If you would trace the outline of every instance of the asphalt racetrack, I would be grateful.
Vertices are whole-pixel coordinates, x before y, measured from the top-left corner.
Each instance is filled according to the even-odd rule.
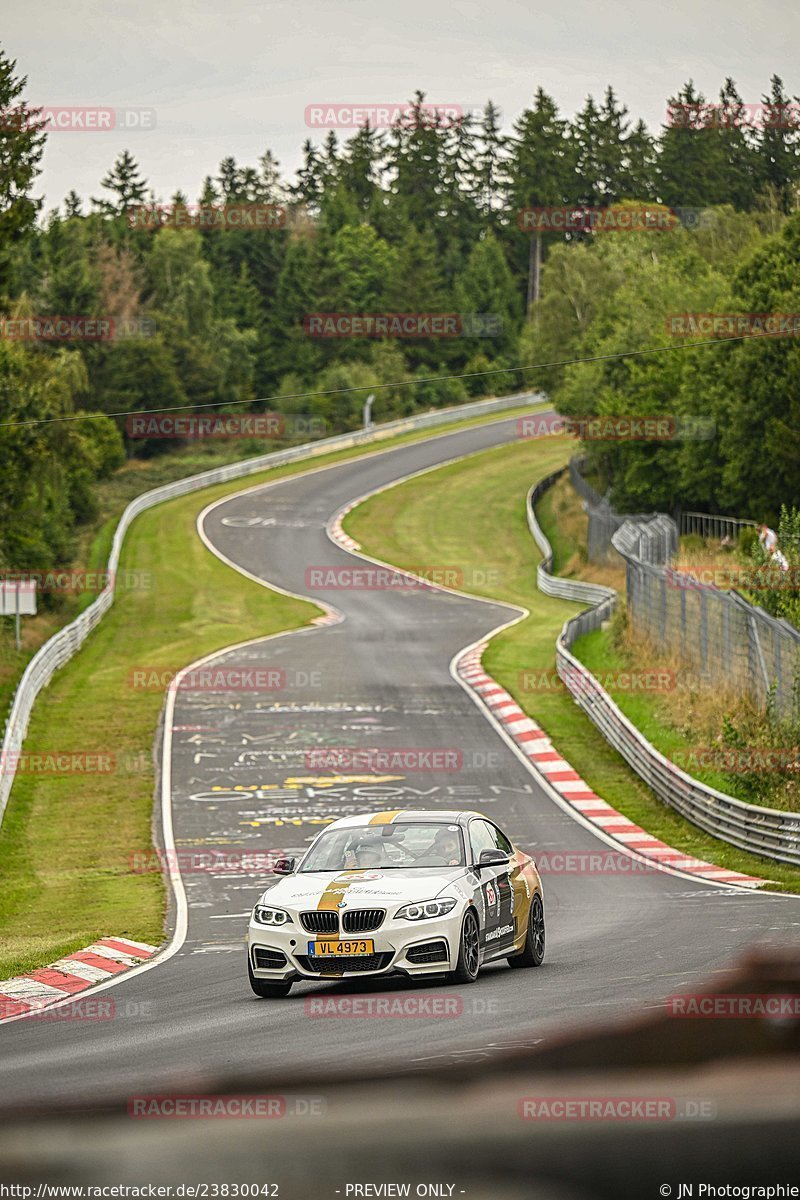
[[[438,1063],[479,1061],[495,1051],[544,1042],[557,1031],[651,1006],[714,976],[750,945],[796,943],[800,932],[800,899],[711,886],[663,872],[549,874],[544,877],[548,938],[547,959],[541,970],[511,971],[504,963],[488,967],[472,987],[427,982],[419,989],[404,980],[298,984],[284,1001],[258,1000],[249,989],[242,938],[253,901],[275,877],[242,859],[264,864],[271,851],[301,852],[325,820],[350,813],[409,807],[481,809],[533,854],[604,851],[608,845],[557,805],[450,670],[456,653],[516,616],[516,610],[427,588],[325,587],[319,568],[360,569],[368,565],[331,542],[325,524],[349,501],[405,475],[515,439],[516,421],[504,419],[329,467],[236,495],[212,507],[202,521],[204,536],[221,556],[264,582],[321,601],[343,618],[216,655],[212,666],[266,671],[266,688],[227,693],[183,686],[176,695],[170,748],[172,821],[188,908],[187,933],[177,953],[148,970],[132,973],[104,993],[114,1000],[115,1018],[97,1021],[17,1020],[0,1025],[4,1104],[21,1106],[169,1088],[198,1089],[232,1073],[260,1073],[263,1080],[319,1070],[423,1070]],[[463,1011],[451,1018],[317,1018],[307,1012],[305,996],[426,991],[434,987],[463,998]],[[377,747],[460,750],[458,769],[391,771],[381,778],[317,768],[312,753],[324,747]],[[191,853],[210,849],[229,854],[227,865],[213,872],[191,865]]]

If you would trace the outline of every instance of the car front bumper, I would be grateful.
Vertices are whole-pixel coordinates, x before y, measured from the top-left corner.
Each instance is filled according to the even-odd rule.
[[[439,975],[454,969],[458,958],[463,911],[459,905],[447,916],[414,922],[387,917],[378,930],[362,934],[341,934],[341,940],[372,940],[375,954],[367,956],[351,956],[341,961],[326,957],[323,963],[314,963],[314,956],[309,953],[309,944],[319,940],[302,928],[298,915],[292,914],[292,922],[281,926],[262,925],[251,918],[247,935],[248,960],[254,977],[265,981],[316,980],[371,977],[399,973],[411,976]]]

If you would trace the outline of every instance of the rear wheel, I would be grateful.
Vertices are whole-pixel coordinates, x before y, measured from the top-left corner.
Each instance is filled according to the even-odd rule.
[[[250,985],[254,993],[261,998],[282,998],[288,995],[292,986],[292,981],[277,981],[273,982],[256,979],[253,974],[251,966],[248,961],[248,973]]]
[[[451,976],[454,982],[461,983],[472,983],[477,979],[479,968],[479,931],[477,918],[473,909],[467,909],[462,926],[457,965]]]
[[[538,967],[542,964],[545,952],[545,923],[543,905],[540,897],[535,895],[530,905],[527,931],[525,943],[521,953],[511,956],[507,959],[509,966],[516,968]]]

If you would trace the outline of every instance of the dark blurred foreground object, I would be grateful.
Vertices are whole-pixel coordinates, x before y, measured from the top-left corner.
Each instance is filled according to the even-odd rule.
[[[271,1119],[132,1120],[127,1114],[128,1097],[93,1107],[91,1099],[51,1112],[0,1111],[0,1181],[27,1184],[278,1184],[279,1200],[358,1197],[352,1184],[410,1185],[408,1194],[487,1200],[577,1200],[678,1195],[679,1183],[725,1185],[797,1185],[800,1169],[800,1023],[797,1018],[674,1018],[661,1009],[623,1024],[469,1064],[378,1078],[308,1076],[303,1078],[217,1077],[200,1081],[193,1069],[191,1095],[287,1095],[314,1099],[322,1114]],[[800,957],[769,954],[748,957],[705,996],[800,996]],[[618,1104],[621,1099],[658,1102],[662,1119],[523,1119],[524,1105],[593,1099]],[[403,1191],[372,1191],[360,1196],[403,1195]]]

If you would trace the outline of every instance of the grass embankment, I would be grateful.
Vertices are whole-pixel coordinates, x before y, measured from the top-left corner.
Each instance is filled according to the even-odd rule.
[[[142,514],[127,533],[120,568],[152,580],[152,589],[120,590],[112,608],[82,648],[37,699],[24,749],[30,755],[69,751],[113,754],[117,769],[109,774],[18,774],[0,832],[0,979],[41,966],[110,932],[154,944],[162,941],[165,897],[159,874],[131,872],[131,855],[150,847],[154,778],[152,748],[164,694],[134,689],[128,683],[131,670],[147,666],[171,671],[233,643],[304,625],[320,611],[316,606],[269,591],[228,568],[206,550],[195,533],[196,514],[212,500],[258,483],[442,433],[437,430],[403,435],[375,446],[353,449],[267,471],[171,501]],[[105,566],[114,526],[108,519],[84,557],[92,567]],[[128,477],[115,502],[118,512],[137,493],[164,481],[141,469],[136,490]],[[488,422],[485,416],[452,424],[445,432]]]
[[[747,773],[724,770],[725,755],[737,747],[763,756],[770,748],[786,754],[796,743],[796,730],[771,720],[740,693],[696,669],[679,650],[650,643],[625,622],[624,602],[610,626],[579,639],[572,650],[597,676],[625,714],[660,751],[700,781],[747,802],[794,812],[800,807],[800,785],[795,772],[763,771],[757,765]],[[586,518],[579,497],[566,478],[543,496],[537,517],[556,548],[558,573],[608,583],[625,596],[625,577],[623,565],[586,564]],[[682,540],[677,565],[717,566],[726,558],[735,567],[737,550],[723,551],[692,536]],[[620,683],[632,675],[662,680],[653,690],[639,690]]]
[[[555,678],[555,640],[565,619],[577,611],[576,605],[546,597],[536,589],[535,568],[539,555],[526,524],[525,497],[531,484],[567,461],[574,444],[566,439],[545,439],[488,451],[393,487],[358,506],[345,521],[347,531],[372,555],[410,569],[421,562],[459,564],[471,582],[467,589],[477,594],[526,606],[532,616],[493,639],[484,656],[484,667],[514,696],[525,712],[542,725],[557,748],[598,794],[646,830],[686,853],[737,870],[773,880],[785,890],[800,891],[800,872],[745,853],[702,833],[661,803],[610,747]],[[542,521],[549,538],[553,532],[555,497]],[[562,542],[557,551],[563,562],[569,562],[573,552]]]

